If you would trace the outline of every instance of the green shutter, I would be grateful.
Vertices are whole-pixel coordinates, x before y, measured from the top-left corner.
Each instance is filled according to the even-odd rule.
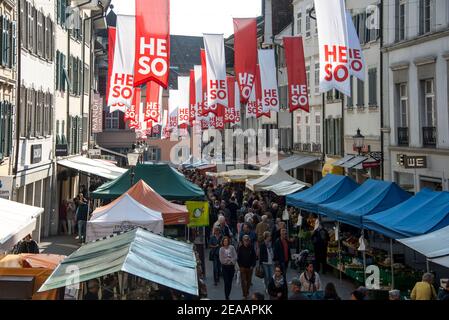
[[[56,56],[56,62],[55,66],[56,70],[55,75],[56,79],[55,80],[56,86],[56,90],[59,90],[60,88],[60,55],[58,50],[57,49]]]
[[[16,56],[15,49],[17,44],[16,37],[16,22],[12,22],[11,25],[11,41],[12,43],[10,52],[12,65],[9,67],[16,66]]]
[[[4,153],[4,143],[5,139],[4,134],[6,128],[5,127],[5,120],[4,103],[2,102],[0,102],[0,159],[3,159]]]

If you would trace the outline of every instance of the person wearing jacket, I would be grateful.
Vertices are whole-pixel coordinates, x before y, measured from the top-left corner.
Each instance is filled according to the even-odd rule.
[[[240,269],[242,291],[244,300],[248,299],[249,292],[253,271],[256,264],[256,253],[248,235],[244,235],[242,240],[242,244],[238,250],[238,257],[237,261]]]
[[[422,278],[422,281],[416,283],[411,293],[411,299],[414,300],[435,300],[437,296],[436,293],[435,289],[433,285],[434,278],[433,274],[429,273],[425,273]]]
[[[441,291],[438,296],[438,300],[447,301],[449,301],[449,280],[448,280],[445,285],[445,288],[442,290]]]
[[[237,254],[235,248],[231,245],[231,241],[229,237],[225,236],[222,240],[222,245],[219,251],[219,256],[221,264],[224,282],[225,297],[228,301],[231,291],[232,287],[232,283],[235,271],[235,266],[237,259]]]
[[[213,231],[213,235],[211,236],[209,241],[210,253],[210,258],[212,259],[213,265],[213,272],[214,284],[216,287],[219,281],[221,270],[221,265],[219,257],[220,244],[222,239],[221,233],[219,227],[214,227]]]
[[[263,236],[264,240],[260,245],[259,254],[259,261],[263,268],[264,272],[264,281],[266,290],[268,290],[268,286],[271,278],[272,278],[274,271],[274,265],[273,258],[274,256],[273,251],[273,247],[271,239],[271,234],[269,231],[265,231]]]
[[[268,293],[269,295],[271,300],[287,300],[288,298],[288,290],[286,281],[281,268],[280,266],[276,266],[274,270],[274,273],[270,280],[268,287]]]
[[[287,238],[287,231],[285,228],[281,228],[283,229],[280,229],[280,237],[275,242],[273,252],[274,254],[273,261],[279,265],[285,278],[286,276],[289,260],[290,262],[290,250],[289,241]]]

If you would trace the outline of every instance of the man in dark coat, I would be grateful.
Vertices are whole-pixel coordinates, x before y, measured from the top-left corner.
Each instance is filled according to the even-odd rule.
[[[256,253],[250,239],[249,235],[243,235],[243,244],[239,247],[238,252],[238,259],[237,259],[240,270],[242,291],[244,300],[248,300],[249,291],[251,284],[253,270],[256,264]]]
[[[290,255],[290,246],[289,241],[287,237],[287,231],[284,227],[280,231],[280,237],[275,242],[273,252],[273,261],[279,265],[283,274],[285,279],[287,271],[288,265],[288,264],[291,258]]]
[[[311,240],[314,247],[315,259],[315,264],[314,269],[319,273],[326,274],[327,258],[327,251],[329,239],[329,235],[326,229],[320,224],[316,230],[312,233]],[[322,269],[320,268],[322,264]]]

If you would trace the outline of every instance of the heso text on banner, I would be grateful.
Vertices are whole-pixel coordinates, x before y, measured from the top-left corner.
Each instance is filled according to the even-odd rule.
[[[350,83],[350,59],[347,23],[345,4],[344,0],[315,0],[315,7],[317,20],[319,43],[320,65],[320,92],[326,92],[334,88],[348,96],[351,96]]]
[[[160,87],[158,83],[152,81],[147,83],[146,88],[146,101],[144,117],[144,121],[152,121],[153,125],[161,124],[162,96],[162,87]]]
[[[145,83],[149,81],[154,81],[163,87],[167,89],[169,75],[170,57],[170,25],[169,21],[170,13],[170,0],[135,0],[136,11],[135,22],[136,29],[135,36],[136,45],[135,58],[134,85],[137,86]]]
[[[239,85],[239,89],[242,103],[245,104],[249,100],[254,83],[256,74],[257,54],[257,22],[256,18],[233,18],[234,26],[235,73]]]
[[[267,50],[258,50],[258,54],[260,73],[260,79],[262,99],[262,106],[264,112],[272,111],[279,112],[279,98],[277,81],[276,74],[276,68],[274,51],[272,48]]]
[[[288,79],[288,102],[290,113],[300,108],[308,113],[310,109],[308,93],[306,72],[305,68],[304,53],[302,37],[284,37],[283,40],[285,51]]]

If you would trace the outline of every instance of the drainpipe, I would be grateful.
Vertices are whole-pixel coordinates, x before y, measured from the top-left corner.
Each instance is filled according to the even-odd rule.
[[[22,44],[21,46],[22,38],[21,30],[22,26],[22,21],[20,12],[21,10],[21,1],[17,1],[17,26],[16,30],[17,34],[17,42],[18,46],[17,53],[16,76],[16,121],[15,125],[16,137],[16,143],[14,149],[14,156],[15,158],[12,172],[14,176],[17,175],[19,163],[19,158],[20,136],[20,130],[21,120],[20,122],[21,114],[20,102],[21,90],[21,60]]]
[[[380,131],[381,137],[381,157],[380,166],[381,176],[381,180],[384,180],[384,168],[385,170],[384,161],[384,147],[385,149],[384,142],[384,110],[383,95],[384,91],[383,76],[384,72],[383,71],[383,66],[384,62],[382,49],[383,47],[383,20],[384,16],[383,9],[383,0],[381,0],[380,3],[381,8],[380,9],[380,27],[379,25],[380,33],[380,125],[381,133]]]

